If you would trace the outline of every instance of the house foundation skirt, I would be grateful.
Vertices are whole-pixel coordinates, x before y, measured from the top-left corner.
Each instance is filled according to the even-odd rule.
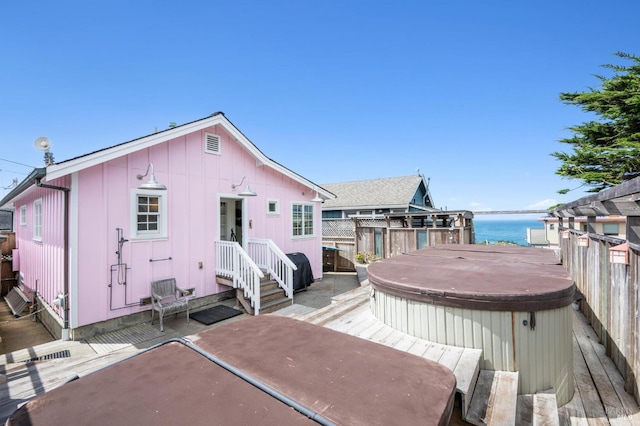
[[[558,406],[562,406],[572,399],[574,392],[573,369],[573,341],[572,330],[573,308],[571,304],[546,310],[531,312],[500,310],[484,310],[435,305],[387,293],[374,288],[370,307],[375,316],[383,323],[405,333],[431,342],[468,348],[482,349],[481,369],[519,372],[518,394],[530,394],[551,390],[555,390]]]

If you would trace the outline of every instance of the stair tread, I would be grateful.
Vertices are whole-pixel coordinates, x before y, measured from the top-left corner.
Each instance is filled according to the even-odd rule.
[[[524,426],[534,425],[559,426],[560,422],[556,396],[552,390],[540,393],[532,394],[518,395],[517,400],[517,405],[516,424]]]
[[[290,302],[292,303],[291,299],[285,296],[281,298],[276,299],[263,303],[265,304],[261,304],[261,310],[280,304],[286,302]]]
[[[465,421],[477,425],[512,425],[516,424],[516,415],[518,380],[518,373],[516,372],[481,370],[476,385]]]

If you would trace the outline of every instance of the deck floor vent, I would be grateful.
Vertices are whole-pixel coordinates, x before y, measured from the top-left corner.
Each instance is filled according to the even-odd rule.
[[[26,362],[43,361],[47,360],[63,358],[66,358],[71,356],[69,350],[65,350],[57,352],[56,352],[49,354],[36,357],[23,361]]]

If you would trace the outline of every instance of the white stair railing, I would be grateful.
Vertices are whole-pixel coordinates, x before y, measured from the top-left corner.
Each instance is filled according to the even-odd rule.
[[[249,299],[255,315],[259,315],[260,305],[260,281],[265,275],[238,242],[226,241],[216,241],[216,275],[223,276],[232,279],[233,284],[233,288],[239,288],[243,290],[245,298]]]
[[[272,279],[276,281],[283,290],[289,299],[293,299],[293,272],[297,269],[296,265],[292,262],[272,240],[251,238],[248,243],[248,249],[251,259],[263,270],[270,274]]]

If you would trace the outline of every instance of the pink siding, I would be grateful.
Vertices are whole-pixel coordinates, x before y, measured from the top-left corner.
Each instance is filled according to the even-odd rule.
[[[20,259],[20,271],[24,276],[25,286],[31,297],[36,290],[45,300],[53,300],[64,288],[64,241],[63,228],[64,206],[64,192],[52,189],[34,187],[22,194],[15,202],[16,212],[23,206],[26,206],[26,224],[22,225],[18,222],[16,228],[16,246]],[[42,201],[42,241],[34,241],[34,202],[39,199]],[[60,179],[49,183],[57,186],[68,187],[68,179]],[[57,306],[55,308],[62,317],[62,313]]]
[[[233,195],[232,183],[239,183],[245,175],[251,187],[259,195],[247,199],[248,218],[252,224],[248,237],[272,239],[285,252],[304,252],[310,260],[316,278],[322,275],[321,230],[321,204],[315,206],[315,238],[296,240],[291,238],[291,202],[307,202],[316,195],[310,189],[269,168],[256,165],[255,159],[219,127],[207,130],[221,136],[221,155],[205,154],[203,148],[203,132],[197,132],[78,172],[77,198],[77,235],[77,286],[78,310],[76,327],[148,309],[135,306],[125,308],[125,292],[128,303],[137,303],[139,299],[150,295],[149,284],[152,280],[176,276],[179,285],[185,288],[195,288],[198,296],[214,294],[224,290],[215,283],[215,260],[214,243],[218,238],[218,195]],[[149,162],[153,163],[157,180],[167,186],[168,218],[168,233],[166,240],[134,241],[130,235],[130,190],[140,184],[135,175],[144,172]],[[131,240],[124,244],[122,261],[127,265],[127,285],[121,284],[110,270],[117,262],[117,228],[124,228],[124,238]],[[56,242],[46,254],[46,264],[60,264],[59,232],[49,234]],[[277,216],[267,216],[267,199],[279,199],[281,213]],[[58,266],[43,281],[61,282],[61,272]],[[47,190],[58,208],[63,193]],[[51,285],[47,295],[55,297],[56,285]],[[20,246],[23,265],[27,256]],[[149,259],[166,259],[172,260],[150,262]],[[110,289],[113,293],[110,308]]]

